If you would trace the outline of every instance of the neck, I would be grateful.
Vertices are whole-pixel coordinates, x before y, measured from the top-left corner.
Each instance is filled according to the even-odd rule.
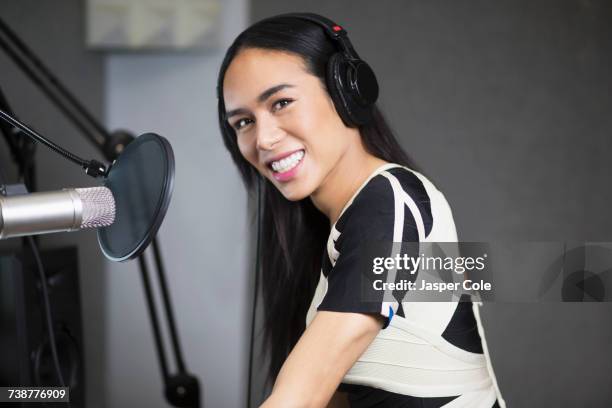
[[[317,190],[310,195],[311,200],[317,209],[327,216],[331,226],[337,221],[341,214],[342,210],[355,193],[372,173],[374,170],[387,162],[374,156],[367,152],[360,142],[357,148],[348,150],[338,162],[336,166],[331,170]]]

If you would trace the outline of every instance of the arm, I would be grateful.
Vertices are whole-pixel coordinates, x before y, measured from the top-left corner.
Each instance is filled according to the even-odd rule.
[[[319,311],[305,331],[281,368],[270,396],[260,408],[323,408],[327,406],[343,377],[374,339],[382,327],[384,320],[382,316],[370,314]]]

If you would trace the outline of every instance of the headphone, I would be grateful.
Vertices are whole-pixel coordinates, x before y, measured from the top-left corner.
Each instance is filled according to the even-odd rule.
[[[345,124],[350,127],[356,127],[366,124],[372,120],[372,108],[379,95],[379,87],[375,74],[368,64],[360,58],[354,49],[343,27],[324,17],[313,13],[289,13],[276,16],[262,21],[284,17],[296,18],[312,22],[323,28],[328,37],[338,45],[339,51],[333,54],[328,61],[326,69],[326,85],[339,115]]]

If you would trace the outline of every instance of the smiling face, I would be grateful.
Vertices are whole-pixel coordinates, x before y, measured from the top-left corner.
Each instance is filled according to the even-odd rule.
[[[304,61],[299,55],[278,51],[253,48],[247,48],[238,52],[226,71],[223,83],[223,93],[228,122],[235,131],[241,155],[264,176],[268,178],[288,200],[300,200],[313,194],[322,184],[360,135],[356,129],[346,127],[335,110],[333,103],[320,79],[307,71]]]

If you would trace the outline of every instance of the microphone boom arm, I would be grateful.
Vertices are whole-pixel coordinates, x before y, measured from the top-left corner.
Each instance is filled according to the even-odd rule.
[[[106,158],[111,162],[120,154],[124,147],[135,138],[126,131],[108,132],[61,83],[41,61],[11,29],[0,17],[0,46],[6,53],[37,87],[43,91],[66,117],[87,137]],[[178,374],[169,374],[155,303],[148,277],[148,270],[143,253],[139,258],[139,263],[161,372],[164,385],[164,395],[170,404],[177,407],[200,408],[200,393],[198,379],[187,371],[184,363],[164,272],[163,263],[156,236],[152,242],[156,267],[163,300],[162,307],[169,331]],[[0,109],[0,118],[22,131],[30,137],[46,146],[67,159],[85,168],[87,174],[93,177],[102,177],[111,169],[94,160],[86,161],[62,148],[31,129]],[[93,133],[86,127],[87,123],[94,129]],[[74,111],[70,110],[66,103],[72,106]],[[45,80],[49,82],[50,88],[45,84]]]

